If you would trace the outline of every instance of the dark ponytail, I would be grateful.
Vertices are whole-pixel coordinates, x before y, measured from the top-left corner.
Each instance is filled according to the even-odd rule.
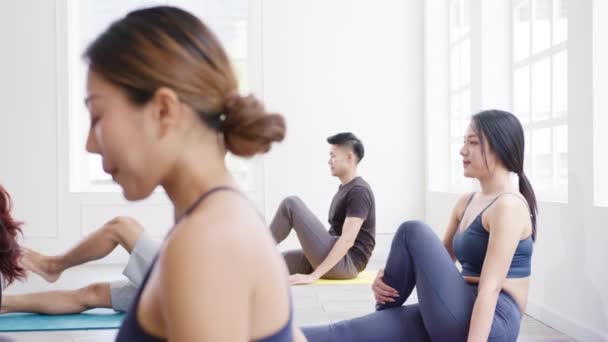
[[[25,278],[26,272],[19,264],[19,259],[21,256],[21,250],[16,238],[18,233],[21,233],[21,227],[22,223],[14,220],[10,215],[11,207],[11,199],[7,191],[0,185],[0,272],[3,281],[0,286],[5,287],[9,285],[16,280]]]
[[[519,180],[519,190],[528,203],[531,215],[532,229],[532,239],[536,241],[537,216],[538,211],[536,197],[533,189],[531,184],[528,179],[524,172],[522,172],[518,174]]]

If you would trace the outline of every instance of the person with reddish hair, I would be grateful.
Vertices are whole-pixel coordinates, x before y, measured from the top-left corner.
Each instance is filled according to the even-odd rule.
[[[26,270],[18,263],[21,255],[21,250],[17,240],[17,234],[21,232],[21,228],[22,222],[16,221],[11,215],[12,204],[10,195],[1,184],[0,187],[0,307],[2,302],[2,289],[8,286],[16,280],[20,280],[26,278]]]
[[[129,253],[129,258],[123,273],[126,278],[114,281],[105,281],[95,282],[79,288],[66,290],[53,290],[11,295],[5,295],[0,306],[0,313],[23,312],[49,314],[68,314],[79,313],[94,308],[111,308],[118,312],[124,312],[129,308],[148,269],[151,265],[160,248],[160,243],[153,239],[135,219],[130,217],[120,216],[110,220],[63,253],[55,255],[45,255],[26,247],[22,247],[19,263],[27,271],[35,273],[50,283],[55,282],[66,269],[105,257],[119,246]]]

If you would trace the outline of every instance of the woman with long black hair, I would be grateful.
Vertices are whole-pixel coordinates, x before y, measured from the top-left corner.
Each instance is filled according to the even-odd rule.
[[[531,271],[531,260],[536,232],[537,205],[534,192],[524,172],[524,134],[520,121],[511,113],[491,109],[474,115],[466,132],[461,152],[464,176],[478,179],[481,191],[463,195],[455,205],[442,243],[430,227],[420,221],[407,221],[400,226],[394,238],[385,269],[379,272],[372,288],[377,302],[377,311],[366,316],[326,326],[304,328],[303,331],[310,341],[517,341],[522,314],[526,309]],[[417,291],[418,304],[402,306],[415,287]],[[456,259],[462,265],[461,273],[455,266]],[[511,181],[514,174],[518,179],[518,187]]]

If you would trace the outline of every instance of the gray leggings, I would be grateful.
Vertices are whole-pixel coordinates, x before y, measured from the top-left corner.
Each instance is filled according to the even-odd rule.
[[[273,220],[270,225],[270,229],[276,242],[279,243],[285,239],[293,228],[296,233],[302,248],[301,250],[294,250],[286,252],[283,255],[290,274],[300,273],[307,274],[313,272],[315,268],[319,266],[327,256],[333,247],[338,237],[330,235],[324,226],[318,219],[306,206],[302,200],[295,196],[291,196],[284,199],[281,203]],[[329,271],[322,277],[325,279],[351,279],[356,277],[358,273],[357,269],[349,255],[347,254]]]
[[[441,242],[431,228],[419,221],[408,221],[400,226],[393,240],[387,262],[383,279],[387,284],[397,290],[400,296],[393,302],[383,305],[377,304],[377,311],[366,316],[329,325],[303,328],[303,332],[310,342],[352,341],[466,341],[473,307],[477,293],[477,287],[466,283]],[[502,291],[498,299],[494,318],[488,341],[517,341],[522,315],[517,304],[512,297]],[[414,305],[402,306],[416,286],[419,303]]]

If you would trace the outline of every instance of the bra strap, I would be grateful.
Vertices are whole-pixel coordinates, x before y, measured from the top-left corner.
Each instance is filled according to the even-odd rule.
[[[467,209],[472,201],[476,193],[474,192],[473,192],[467,202],[461,215],[460,220],[461,222],[465,214]]]
[[[509,194],[514,196],[518,198],[524,202],[524,204],[528,207],[528,211],[529,209],[528,203],[518,194],[511,192],[506,192],[498,195],[481,211],[479,215],[481,216],[485,211],[501,197],[504,195],[508,195]]]
[[[228,186],[217,186],[207,191],[198,197],[198,199],[188,208],[175,220],[175,225],[176,225],[185,217],[192,213],[193,210],[197,208],[200,203],[212,194],[219,191],[231,191],[235,192],[240,193],[240,191],[232,187]]]

